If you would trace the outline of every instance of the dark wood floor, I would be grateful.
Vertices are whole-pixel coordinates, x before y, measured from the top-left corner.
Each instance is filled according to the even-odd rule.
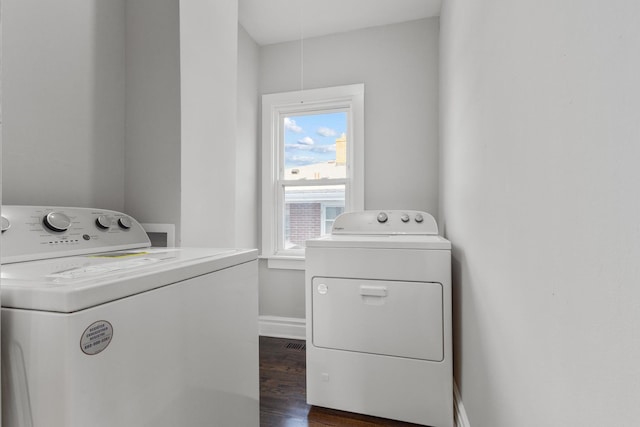
[[[260,337],[260,427],[359,426],[387,426],[400,427],[417,426],[412,424],[317,407],[311,407],[306,404],[305,349],[305,341],[265,337]]]

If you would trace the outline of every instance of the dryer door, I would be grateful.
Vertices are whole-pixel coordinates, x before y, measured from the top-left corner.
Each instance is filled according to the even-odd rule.
[[[317,347],[436,361],[443,361],[443,292],[441,283],[370,280],[318,277],[313,277],[312,282],[312,317],[313,345]]]

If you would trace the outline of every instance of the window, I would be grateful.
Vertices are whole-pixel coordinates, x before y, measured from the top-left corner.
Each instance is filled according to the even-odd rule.
[[[324,203],[322,207],[322,227],[321,234],[323,235],[330,234],[332,229],[333,224],[337,216],[344,212],[344,204],[328,204]]]
[[[304,255],[305,240],[328,234],[337,215],[345,211],[363,209],[364,192],[363,177],[363,154],[364,84],[264,95],[262,102],[263,149],[262,154],[262,256],[271,259],[301,259]]]

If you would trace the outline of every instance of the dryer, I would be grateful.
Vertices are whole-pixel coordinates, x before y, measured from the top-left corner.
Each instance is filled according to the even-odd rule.
[[[60,207],[2,206],[2,215],[2,423],[4,427],[90,427],[259,426],[259,415],[257,251],[252,249],[218,248],[152,248],[142,226],[130,216],[112,210]]]
[[[452,332],[451,317],[451,243],[439,235],[436,221],[428,213],[416,211],[362,211],[342,214],[335,220],[331,236],[306,241],[306,257],[307,403],[314,405],[438,427],[451,427],[453,422]]]

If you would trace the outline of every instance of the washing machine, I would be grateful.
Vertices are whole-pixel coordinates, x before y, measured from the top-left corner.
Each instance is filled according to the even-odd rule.
[[[432,216],[423,211],[355,211],[341,215],[334,221],[331,236],[306,241],[306,311],[307,403],[314,405],[437,427],[451,427],[453,422],[452,332],[451,319],[451,243],[438,234],[437,224]]]
[[[2,310],[2,426],[7,427],[92,427],[259,426],[259,412],[257,251],[251,249],[151,248],[146,233],[134,218],[112,210],[60,207],[2,206]]]

